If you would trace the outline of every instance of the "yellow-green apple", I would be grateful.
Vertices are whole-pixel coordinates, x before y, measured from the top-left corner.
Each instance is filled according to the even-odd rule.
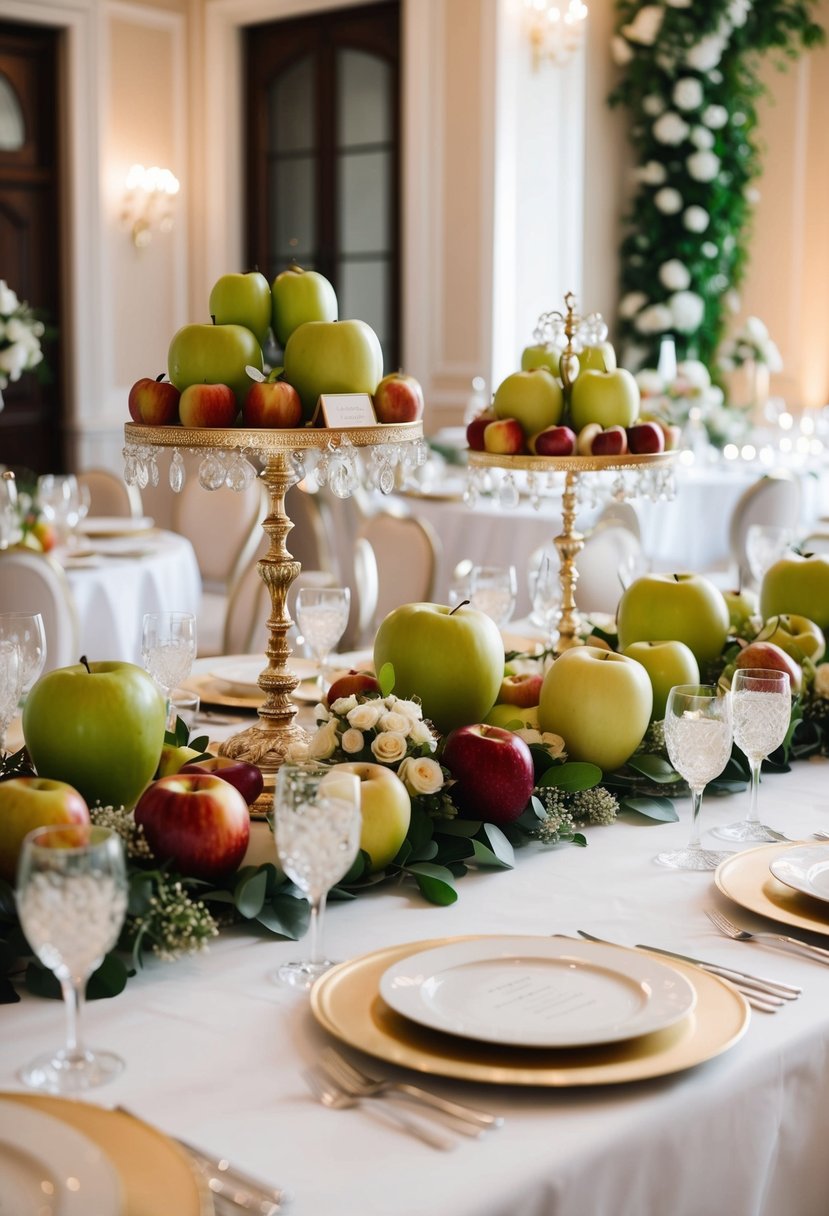
[[[767,641],[755,641],[744,647],[737,656],[734,662],[734,669],[773,670],[783,672],[789,676],[792,694],[800,693],[802,682],[802,672],[797,662],[778,645]]]
[[[179,405],[179,415],[182,425],[186,427],[205,427],[224,428],[232,426],[235,421],[238,411],[237,399],[233,389],[225,384],[203,384],[190,384],[181,394]]]
[[[386,662],[392,663],[395,675],[394,693],[401,698],[419,697],[424,718],[432,721],[439,731],[445,733],[458,726],[481,721],[495,703],[501,686],[504,664],[504,647],[500,632],[492,619],[484,613],[465,604],[453,609],[432,603],[415,603],[397,607],[383,620],[376,634],[374,646],[374,667],[378,673]]]
[[[53,670],[41,676],[29,693],[23,711],[23,734],[31,759],[40,776],[64,780],[76,787],[88,803],[131,807],[156,770],[164,739],[166,712],[165,700],[151,677],[142,668],[127,662],[106,661],[83,663]]]
[[[533,437],[530,443],[530,449],[540,456],[568,456],[574,453],[577,440],[576,434],[567,426],[553,426],[542,431]]]
[[[250,385],[250,378],[246,370],[249,365],[262,373],[264,365],[262,350],[254,334],[245,327],[233,324],[221,325],[195,323],[187,325],[178,330],[171,341],[168,353],[168,370],[171,382],[181,391],[194,384],[222,384],[232,387],[241,408]]]
[[[520,707],[538,706],[541,688],[543,684],[543,675],[538,673],[504,675],[498,695],[498,702]]]
[[[89,812],[85,800],[74,787],[64,782],[39,776],[13,778],[0,783],[0,878],[14,884],[17,863],[22,842],[27,834],[38,827],[64,823],[84,824],[89,822]]]
[[[483,723],[458,727],[451,731],[445,741],[441,761],[454,777],[452,796],[464,815],[501,825],[514,822],[527,806],[534,784],[534,768],[531,754],[526,743],[511,731]]]
[[[176,774],[186,765],[204,756],[206,754],[194,748],[185,745],[181,746],[165,743],[162,747],[157,769],[154,775],[159,778]]]
[[[161,862],[170,861],[175,869],[187,876],[212,881],[233,873],[239,866],[246,851],[250,834],[250,817],[247,804],[241,793],[227,781],[210,774],[178,774],[159,778],[145,789],[134,809],[135,822],[141,826],[152,853]]]
[[[682,428],[678,425],[669,423],[662,419],[657,418],[653,419],[661,429],[663,433],[664,443],[664,449],[667,451],[677,450],[680,446],[682,437]]]
[[[736,634],[740,634],[748,627],[753,626],[752,618],[758,618],[759,625],[759,599],[757,593],[747,587],[739,590],[727,590],[723,592],[729,614],[730,627]]]
[[[537,367],[547,367],[553,375],[559,376],[560,349],[548,344],[534,344],[524,348],[521,357],[521,369],[527,371]]]
[[[603,429],[600,423],[590,423],[583,427],[578,432],[576,449],[579,455],[586,456],[592,455],[592,445],[595,438]]]
[[[522,427],[525,438],[560,423],[564,406],[562,389],[553,374],[545,367],[536,367],[531,370],[512,373],[499,386],[494,395],[493,409],[499,419],[516,419]]]
[[[523,707],[507,703],[497,702],[483,719],[486,724],[508,729],[519,723],[524,728],[539,729],[538,710],[538,705]]]
[[[267,345],[271,321],[272,304],[271,289],[266,277],[257,270],[246,273],[230,273],[222,275],[213,286],[209,299],[209,312],[216,324],[235,324],[243,326],[252,332],[261,346]]]
[[[373,395],[383,375],[383,358],[379,341],[373,329],[364,322],[357,320],[338,321],[308,321],[294,329],[287,341],[284,353],[284,379],[296,388],[301,398],[306,416],[310,418],[321,394],[362,393]]]
[[[347,773],[357,776],[360,782],[360,802],[362,819],[360,848],[369,855],[371,872],[383,870],[396,856],[406,836],[411,818],[411,800],[404,784],[392,770],[382,765],[365,762],[345,762],[332,766],[330,774]]]
[[[586,346],[578,353],[578,360],[581,374],[586,370],[597,370],[601,372],[611,372],[617,369],[617,360],[615,350],[610,342],[605,341],[600,343]]]
[[[661,427],[654,422],[640,421],[627,428],[627,441],[629,452],[636,454],[655,454],[665,450],[665,436]]]
[[[802,663],[806,658],[817,664],[823,656],[827,648],[822,630],[814,622],[799,614],[783,614],[771,618],[766,622],[754,640],[758,642],[765,641],[771,642],[785,650],[796,662]]]
[[[303,415],[302,402],[295,388],[284,381],[252,381],[243,405],[243,425],[250,427],[265,427],[273,429],[288,429],[300,426]]]
[[[621,426],[613,425],[601,430],[593,438],[591,448],[592,454],[598,456],[616,456],[625,454],[628,448],[626,430]]]
[[[700,683],[699,665],[692,651],[684,643],[676,641],[638,641],[628,646],[623,652],[626,656],[639,662],[645,669],[650,679],[653,693],[652,719],[657,721],[664,719],[668,696],[673,686],[690,684],[695,685]]]
[[[128,404],[130,416],[137,422],[158,426],[175,424],[178,419],[178,411],[180,392],[162,373],[155,379],[145,377],[136,382],[129,391]]]
[[[216,776],[230,783],[240,792],[248,805],[252,805],[262,792],[264,785],[264,778],[258,766],[240,759],[221,756],[207,756],[200,759],[190,761],[178,771],[184,774],[208,774]]]
[[[466,429],[466,439],[468,447],[476,452],[485,450],[484,439],[484,431],[491,422],[496,421],[494,411],[488,409],[471,420]]]
[[[483,437],[484,441],[484,450],[491,453],[505,455],[514,455],[525,451],[525,437],[523,428],[517,420],[512,418],[503,418],[489,423],[484,429]]]
[[[571,422],[575,429],[579,430],[591,422],[598,422],[605,428],[617,425],[624,427],[632,426],[638,415],[640,401],[638,385],[632,374],[624,368],[606,372],[588,368],[578,375],[572,387],[570,404]]]
[[[377,386],[373,400],[376,418],[379,422],[385,424],[396,424],[412,422],[422,418],[424,411],[424,401],[422,387],[414,377],[399,370],[383,377]]]
[[[353,670],[353,669],[334,678],[327,692],[326,699],[329,706],[338,699],[355,695],[361,695],[380,692],[380,685],[375,675],[370,672]]]
[[[653,695],[650,678],[642,665],[626,655],[593,647],[583,646],[567,650],[556,659],[545,675],[539,708],[540,730],[561,735],[570,760],[592,762],[607,772],[616,769],[632,755],[645,735],[651,718]]]
[[[721,652],[729,630],[729,613],[723,595],[715,585],[701,575],[689,573],[651,573],[634,580],[622,595],[617,611],[617,626],[620,649],[624,651],[632,642],[674,640],[684,642],[691,650],[700,664],[716,658]]]
[[[817,554],[807,557],[790,552],[773,564],[765,573],[760,590],[760,610],[764,619],[781,614],[793,614],[801,615],[814,622],[825,632],[829,631],[829,555]]]
[[[275,277],[271,285],[273,330],[279,345],[284,348],[291,334],[302,324],[313,321],[322,322],[332,322],[338,319],[338,304],[333,286],[323,275],[315,271],[307,271],[294,263]]]
[[[58,538],[56,530],[52,524],[43,520],[38,520],[32,527],[31,534],[35,539],[37,543],[37,547],[44,552],[49,552],[56,546]],[[24,537],[24,544],[28,538]]]

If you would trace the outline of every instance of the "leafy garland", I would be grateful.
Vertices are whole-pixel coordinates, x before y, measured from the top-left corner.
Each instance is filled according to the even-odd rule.
[[[751,184],[761,172],[761,147],[757,129],[757,102],[766,90],[760,79],[760,58],[764,52],[778,52],[778,66],[825,42],[825,31],[812,19],[817,0],[665,0],[642,4],[640,0],[616,0],[618,19],[611,49],[624,75],[609,98],[610,105],[626,105],[632,118],[629,136],[637,156],[636,187],[621,248],[622,296],[619,306],[619,334],[625,346],[624,366],[656,366],[661,337],[673,334],[680,358],[699,358],[710,367],[723,335],[730,293],[741,284],[747,264],[751,217],[756,193]]]

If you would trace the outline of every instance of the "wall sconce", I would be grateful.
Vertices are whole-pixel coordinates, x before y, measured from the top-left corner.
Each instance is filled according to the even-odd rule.
[[[180,182],[169,169],[154,166],[146,169],[142,164],[134,164],[127,173],[124,206],[124,221],[130,229],[133,243],[137,249],[145,247],[152,241],[153,231],[167,232],[172,229],[174,220],[173,200],[180,190]]]
[[[564,65],[579,48],[583,40],[588,9],[582,0],[524,0],[526,22],[532,53],[533,70],[537,70],[543,61],[548,60],[558,67]]]

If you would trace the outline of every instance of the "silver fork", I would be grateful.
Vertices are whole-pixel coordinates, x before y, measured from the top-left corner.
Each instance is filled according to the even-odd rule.
[[[793,948],[814,960],[829,964],[829,950],[825,949],[786,935],[767,933],[756,933],[740,928],[718,911],[706,909],[706,914],[712,923],[722,934],[735,940],[764,942],[778,948]]]
[[[337,1110],[359,1108],[363,1103],[363,1099],[352,1094],[347,1093],[317,1069],[309,1068],[303,1072],[303,1076],[316,1099],[327,1108]],[[435,1129],[427,1126],[395,1108],[383,1107],[386,1117],[403,1129],[430,1146],[443,1151],[451,1151],[457,1142]]]
[[[378,1079],[367,1075],[331,1048],[325,1048],[320,1061],[339,1086],[352,1094],[367,1098],[388,1095],[396,1095],[409,1098],[442,1113],[446,1114],[478,1131],[496,1128],[503,1124],[503,1118],[447,1099],[409,1083]]]

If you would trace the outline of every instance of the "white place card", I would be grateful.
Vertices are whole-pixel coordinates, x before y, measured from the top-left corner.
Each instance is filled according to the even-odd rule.
[[[367,393],[347,393],[345,394],[324,394],[320,396],[313,419],[314,424],[338,428],[372,426],[379,425],[374,410],[371,396]]]

